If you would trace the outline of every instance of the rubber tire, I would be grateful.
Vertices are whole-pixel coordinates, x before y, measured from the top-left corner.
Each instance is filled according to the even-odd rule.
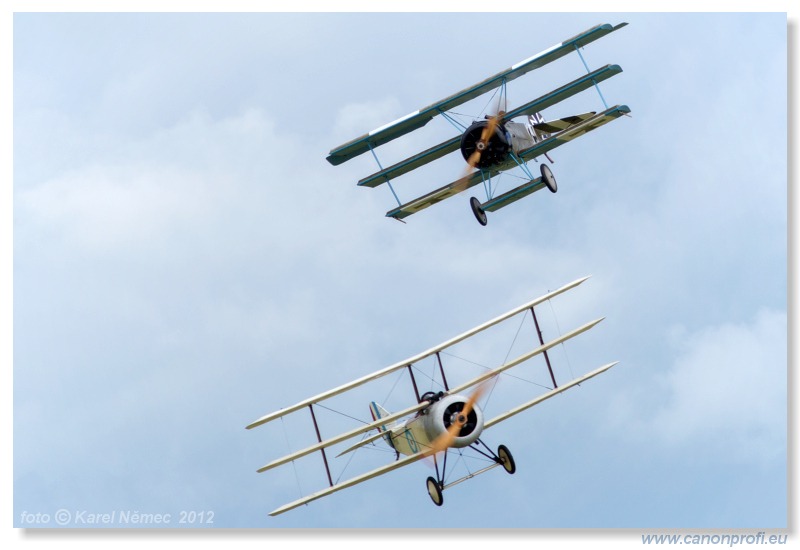
[[[470,203],[471,209],[477,220],[482,226],[486,226],[488,222],[488,219],[485,211],[481,208],[481,204],[479,200],[474,197],[470,197]]]
[[[499,459],[504,469],[510,474],[514,474],[516,470],[515,463],[513,457],[507,447],[503,445],[499,445],[497,453]]]
[[[438,506],[442,506],[443,502],[443,497],[441,488],[437,480],[432,477],[428,477],[426,482],[428,493],[430,497],[434,504]]]
[[[548,165],[542,163],[540,166],[540,171],[543,181],[547,187],[552,193],[556,193],[558,188],[556,180],[553,174]]]

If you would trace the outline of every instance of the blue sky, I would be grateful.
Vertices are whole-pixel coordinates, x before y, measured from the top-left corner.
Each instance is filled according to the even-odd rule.
[[[785,14],[408,14],[19,14],[14,17],[14,526],[21,527],[22,512],[139,510],[145,512],[214,511],[214,527],[447,527],[472,527],[774,529],[787,526],[787,27]],[[510,446],[519,469],[513,478],[494,471],[454,488],[441,509],[432,507],[424,490],[425,465],[415,465],[272,519],[267,512],[321,486],[316,455],[264,475],[254,471],[265,462],[307,442],[306,427],[288,424],[247,431],[243,426],[263,414],[401,360],[547,291],[589,273],[593,278],[555,305],[550,331],[606,316],[603,324],[568,346],[559,366],[565,378],[620,359],[610,372],[487,433],[486,440]],[[627,103],[634,114],[553,152],[559,194],[538,193],[494,215],[483,229],[468,210],[466,194],[412,216],[405,225],[383,218],[394,202],[388,189],[359,189],[354,183],[374,168],[366,156],[334,168],[323,159],[332,147],[439,99],[598,23],[629,21],[629,26],[584,49],[590,67],[617,62],[625,72],[601,86],[608,103]],[[584,72],[575,55],[509,85],[510,104],[519,104]],[[464,163],[451,158],[396,183],[404,199],[460,176]],[[427,129],[385,148],[385,165],[451,134],[450,125],[436,120]],[[552,117],[601,108],[597,95],[590,91],[545,113]],[[497,333],[477,354],[506,347],[509,334]],[[385,387],[352,402],[358,415]],[[507,397],[526,400],[525,387],[506,387]]]

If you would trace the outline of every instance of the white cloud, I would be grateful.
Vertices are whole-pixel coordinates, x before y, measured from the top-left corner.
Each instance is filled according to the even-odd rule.
[[[773,147],[775,130],[756,140],[738,139],[736,117],[753,105],[751,88],[714,83],[716,108],[682,78],[663,81],[661,104],[642,94],[653,55],[644,56],[639,67],[624,61],[623,37],[609,41],[609,61],[622,62],[628,75],[618,81],[635,114],[559,152],[557,172],[562,189],[556,197],[538,194],[494,216],[486,229],[474,223],[464,196],[439,204],[403,225],[382,218],[392,199],[388,189],[359,189],[353,183],[375,168],[369,153],[337,168],[323,161],[328,148],[389,122],[439,96],[395,66],[427,99],[406,100],[402,88],[380,84],[364,102],[352,97],[342,78],[327,80],[328,50],[311,48],[318,55],[291,63],[280,49],[280,72],[239,54],[270,51],[262,41],[231,54],[212,40],[218,63],[210,68],[204,55],[185,67],[190,80],[155,78],[172,70],[129,72],[101,87],[103,97],[80,95],[93,108],[79,113],[17,106],[22,140],[15,156],[15,419],[17,452],[27,460],[14,470],[39,480],[62,479],[65,493],[80,483],[73,470],[79,467],[94,484],[81,483],[89,504],[113,484],[122,502],[141,491],[139,478],[111,484],[113,473],[90,462],[101,439],[114,457],[127,457],[128,449],[171,449],[168,463],[143,461],[137,473],[157,470],[173,493],[208,491],[208,485],[177,474],[204,457],[197,470],[221,480],[218,501],[236,503],[238,517],[262,508],[273,482],[251,473],[263,458],[263,434],[245,433],[241,426],[255,416],[415,353],[559,284],[590,273],[596,276],[580,290],[554,304],[563,330],[605,313],[610,318],[570,349],[569,361],[578,369],[618,358],[624,363],[574,397],[576,416],[618,398],[639,381],[644,398],[630,405],[625,426],[658,439],[691,467],[693,449],[710,447],[730,462],[775,457],[785,445],[786,314],[781,312],[780,265],[784,265],[783,172],[753,180],[738,160],[748,153],[781,170],[782,149]],[[401,198],[413,197],[416,180],[424,190],[451,180],[464,168],[415,173],[396,185]],[[426,146],[416,135],[379,151],[384,166]],[[65,442],[93,450],[47,469],[48,452]],[[658,342],[659,335],[679,321],[696,328],[679,347]],[[78,421],[99,415],[105,412],[110,428],[87,435]],[[652,357],[667,373],[660,379],[628,359]],[[641,460],[645,452],[616,457],[622,470]],[[250,97],[255,105],[276,105],[276,111],[242,110]],[[410,524],[427,525],[430,510],[421,508]],[[61,417],[55,436],[39,418]],[[692,110],[673,117],[677,96]],[[617,168],[595,157],[621,154]],[[702,122],[702,131],[685,132],[686,120]],[[706,57],[691,56],[692,66],[704,72]],[[20,483],[19,503],[36,501]],[[770,305],[748,324],[735,320]],[[266,75],[261,88],[242,76]],[[669,516],[674,499],[656,500]],[[696,52],[705,43],[691,37],[686,46]],[[288,521],[323,521],[312,513]],[[447,70],[447,78],[465,76],[460,70]],[[219,71],[240,62],[243,70]],[[586,362],[580,352],[594,344]],[[597,454],[616,452],[602,445]]]
[[[89,247],[110,248],[128,245],[134,242],[147,242],[160,240],[171,227],[201,216],[207,212],[208,204],[198,201],[197,185],[183,174],[163,168],[139,172],[106,166],[97,166],[81,172],[63,176],[49,182],[44,186],[20,193],[18,202],[20,218],[50,226],[52,231]]]
[[[685,337],[681,350],[670,369],[663,377],[658,390],[667,400],[646,427],[665,443],[689,451],[693,448],[722,448],[727,450],[726,457],[733,461],[773,459],[785,455],[787,436],[787,317],[785,312],[765,309],[760,311],[750,323],[729,323],[704,329]]]
[[[337,113],[334,125],[334,136],[340,136],[344,139],[349,140],[364,134],[404,115],[403,108],[398,99],[394,97],[387,97],[379,100],[356,103],[350,103],[342,107]],[[407,107],[405,111],[412,111]]]

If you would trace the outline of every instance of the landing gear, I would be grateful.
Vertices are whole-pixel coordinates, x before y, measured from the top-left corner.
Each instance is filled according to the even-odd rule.
[[[518,164],[523,168],[527,176],[532,179],[527,182],[498,196],[493,196],[491,191],[491,176],[486,177],[483,185],[488,185],[486,202],[482,203],[475,197],[470,198],[470,206],[475,217],[482,226],[487,226],[487,210],[493,212],[529,195],[543,186],[548,188],[551,193],[557,193],[558,187],[554,174],[548,165],[543,163],[539,165],[541,178],[534,178],[529,169],[518,160]],[[485,176],[482,170],[481,177]]]
[[[513,457],[506,446],[502,445],[499,445],[497,453],[497,459],[506,471],[506,472],[510,474],[514,474],[516,470],[514,461]]]
[[[479,200],[475,197],[471,197],[470,204],[472,211],[475,216],[477,220],[482,226],[486,226],[488,222],[487,216],[485,211],[481,208],[481,204]]]
[[[557,183],[553,174],[548,165],[544,164],[540,164],[540,169],[542,180],[550,191],[553,193],[557,193]]]
[[[489,459],[490,465],[479,470],[470,472],[467,476],[451,481],[445,486],[445,475],[447,460],[447,454],[445,451],[441,467],[434,454],[434,465],[436,469],[436,477],[428,477],[426,481],[426,487],[429,495],[434,504],[438,506],[443,506],[443,490],[457,484],[500,466],[502,466],[507,473],[514,474],[516,470],[515,462],[508,448],[504,445],[499,445],[496,454],[482,441],[479,439],[468,448]]]
[[[429,495],[431,499],[435,505],[440,506],[443,504],[443,496],[441,487],[438,481],[432,477],[428,477],[426,481],[427,488]]]

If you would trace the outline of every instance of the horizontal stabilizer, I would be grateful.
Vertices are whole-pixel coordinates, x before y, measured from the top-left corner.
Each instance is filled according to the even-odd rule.
[[[519,155],[523,160],[527,161],[544,154],[566,143],[584,135],[624,115],[631,113],[629,107],[625,105],[616,105],[601,113],[595,115],[590,118],[572,126],[548,138],[532,147],[520,152]]]
[[[594,112],[590,112],[579,115],[570,116],[555,120],[538,123],[533,126],[537,133],[552,134],[565,130],[590,118],[597,114]]]
[[[384,437],[389,437],[392,435],[381,431],[368,437],[360,441],[356,444],[349,447],[337,455],[337,458],[343,455],[353,451],[364,446]]]

